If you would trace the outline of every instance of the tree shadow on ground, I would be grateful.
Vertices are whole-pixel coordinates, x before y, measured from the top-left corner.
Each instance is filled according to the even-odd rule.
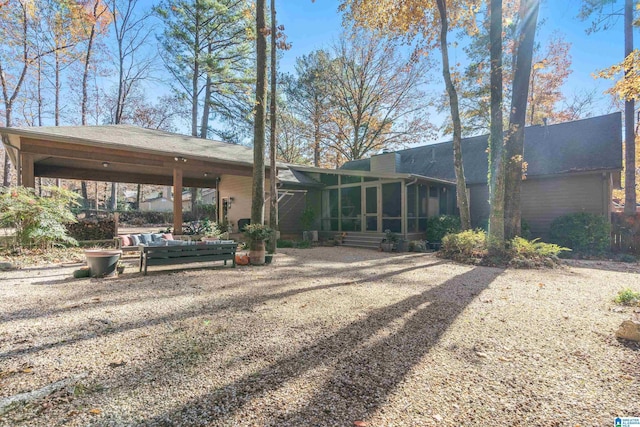
[[[365,317],[352,323],[333,334],[299,350],[294,355],[282,358],[265,368],[245,376],[223,387],[204,394],[188,403],[144,420],[144,424],[157,425],[215,425],[229,423],[253,399],[263,397],[321,366],[331,366],[334,370],[329,380],[319,385],[304,406],[295,411],[285,407],[273,408],[262,422],[266,425],[350,425],[354,420],[365,419],[374,413],[404,379],[412,368],[425,356],[468,305],[501,274],[502,270],[490,268],[476,268],[448,280],[419,294],[411,296],[393,304],[373,310]]]
[[[404,273],[409,271],[437,265],[445,262],[443,260],[424,265],[416,265],[383,273],[357,279],[313,286],[302,286],[280,292],[270,293],[265,293],[261,295],[238,295],[227,298],[221,301],[216,301],[209,305],[197,303],[191,308],[156,317],[152,319],[132,320],[120,324],[115,328],[101,334],[101,336],[124,332],[177,320],[182,320],[204,314],[213,315],[223,310],[231,308],[247,308],[247,302],[250,301],[250,307],[254,307],[271,300],[286,298],[303,293],[340,287],[353,286],[356,282],[361,283],[379,280]],[[58,341],[22,348],[16,348],[0,353],[0,357],[14,357],[33,353],[54,348],[70,345],[95,338],[93,332]],[[17,310],[0,317],[5,322],[57,315],[74,310],[83,310],[90,295],[84,295],[82,304],[74,304],[60,309],[43,311],[35,316],[31,310]],[[131,303],[131,299],[123,298],[112,302],[107,301],[101,302],[101,308],[120,304]],[[135,298],[132,302],[141,302],[152,299],[156,301],[159,297],[155,295],[151,295],[141,298]],[[101,289],[98,295],[112,294],[114,289]],[[189,293],[194,290],[188,289],[166,297],[171,298],[178,296],[182,293]],[[342,271],[349,271],[351,267],[343,267]],[[300,275],[299,280],[304,281],[307,277]],[[267,280],[272,280],[278,283],[279,279],[275,277]],[[316,277],[316,273],[310,275],[310,277]],[[358,272],[366,271],[365,267]],[[145,288],[153,284],[145,284]],[[75,325],[74,330],[79,328]],[[327,276],[326,272],[322,275]]]
[[[583,269],[594,269],[612,272],[631,273],[640,274],[640,263],[631,263],[618,261],[600,260],[581,260],[567,259],[563,261],[564,265],[572,268]]]

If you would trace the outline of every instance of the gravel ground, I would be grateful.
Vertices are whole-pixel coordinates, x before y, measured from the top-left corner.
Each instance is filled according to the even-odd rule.
[[[79,383],[30,404],[18,406],[0,418],[0,425],[48,426],[195,425],[228,426],[353,426],[356,420],[371,426],[611,426],[615,416],[640,416],[640,350],[637,345],[616,341],[614,331],[639,308],[619,308],[611,300],[625,286],[640,292],[640,265],[582,261],[554,270],[509,270],[461,265],[438,259],[432,254],[391,254],[337,247],[306,250],[284,249],[272,266],[163,271],[158,266],[145,278],[133,267],[119,279],[68,279],[74,266],[33,268],[0,274],[0,398],[34,390],[70,376],[88,373]]]

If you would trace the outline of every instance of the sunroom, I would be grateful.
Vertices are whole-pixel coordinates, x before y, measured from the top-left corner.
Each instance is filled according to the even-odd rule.
[[[392,173],[337,169],[333,170],[295,165],[289,167],[320,184],[317,188],[308,188],[306,196],[306,207],[314,211],[315,225],[324,236],[342,232],[355,233],[380,234],[389,230],[409,240],[424,239],[428,218],[445,214],[454,214],[456,210],[455,184],[451,182],[412,174]]]

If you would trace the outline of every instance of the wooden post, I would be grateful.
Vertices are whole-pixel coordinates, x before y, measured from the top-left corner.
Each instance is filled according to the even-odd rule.
[[[178,235],[182,235],[182,225],[183,221],[182,212],[182,205],[183,173],[182,169],[178,168],[174,168],[173,173],[173,215],[174,219],[173,223],[173,234]]]
[[[22,186],[25,187],[35,188],[34,163],[33,155],[29,153],[20,152],[20,160],[21,168],[20,175],[21,179],[20,181]]]

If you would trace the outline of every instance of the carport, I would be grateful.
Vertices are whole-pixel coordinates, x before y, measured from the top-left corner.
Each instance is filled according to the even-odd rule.
[[[174,231],[182,233],[182,187],[217,188],[223,175],[250,177],[253,172],[253,150],[244,146],[127,125],[107,125],[103,126],[78,126],[11,128],[0,128],[3,144],[18,172],[18,184],[27,187],[35,187],[35,177],[41,177],[173,186]]]

